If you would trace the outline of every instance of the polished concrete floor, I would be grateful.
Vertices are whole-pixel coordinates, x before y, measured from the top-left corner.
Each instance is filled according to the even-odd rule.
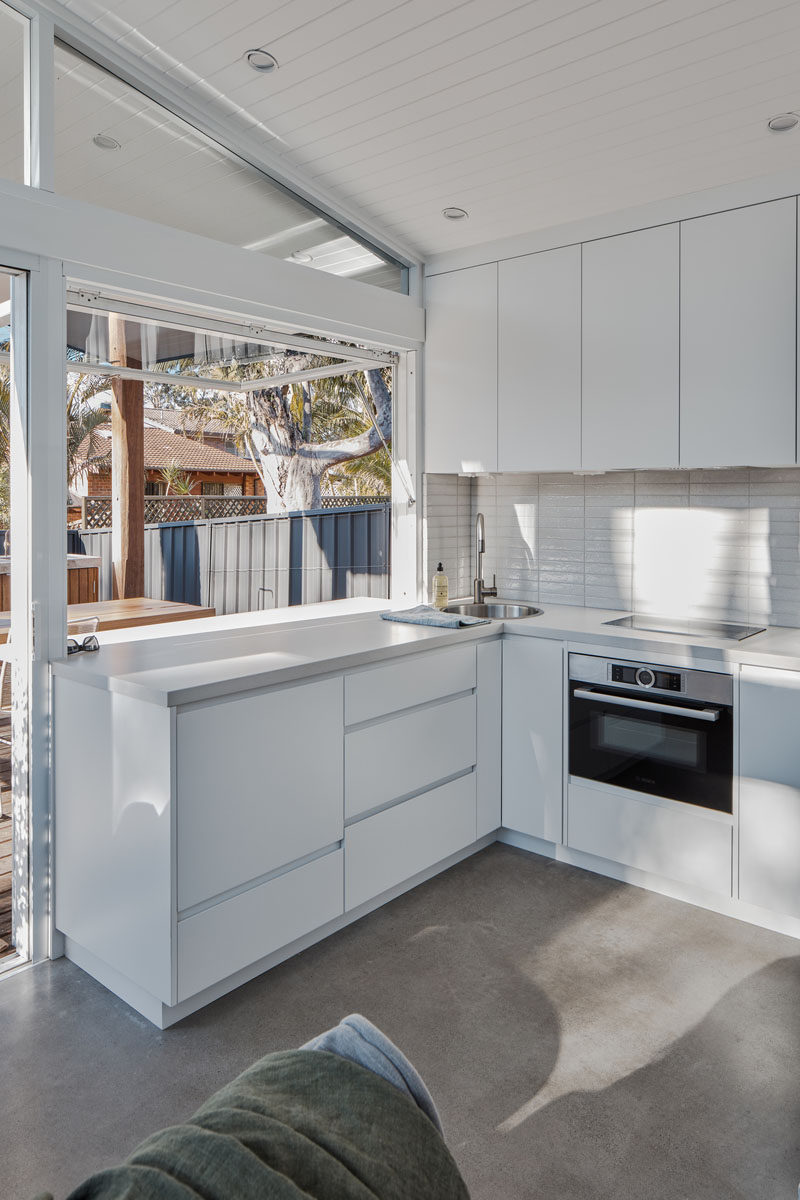
[[[416,1063],[440,1105],[448,1139],[476,1200],[776,1200],[795,1196],[800,1173],[800,942],[505,847],[493,846],[176,1026],[160,1033],[65,960],[30,969],[0,983],[0,1195],[23,1199],[48,1188],[59,1198],[91,1171],[120,1158],[151,1130],[184,1118],[213,1090],[265,1052],[299,1044],[352,1011],[361,1011],[385,1030]]]

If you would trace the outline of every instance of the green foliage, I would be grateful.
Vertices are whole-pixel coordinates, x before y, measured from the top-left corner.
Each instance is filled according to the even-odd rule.
[[[192,475],[182,469],[174,459],[170,464],[162,468],[159,473],[166,484],[166,494],[187,495],[192,492],[193,480]]]

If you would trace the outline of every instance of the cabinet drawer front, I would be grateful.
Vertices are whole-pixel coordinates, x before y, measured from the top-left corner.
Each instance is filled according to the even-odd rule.
[[[732,895],[732,827],[726,823],[703,817],[699,810],[686,812],[649,803],[636,797],[571,785],[569,789],[568,810],[568,846],[625,865],[727,896]]]
[[[341,840],[343,827],[342,776],[342,681],[339,677],[179,713],[177,721],[177,780],[178,908],[183,911]]]
[[[242,893],[178,923],[178,1000],[183,1000],[285,946],[343,913],[343,852],[337,850]]]
[[[348,827],[345,834],[345,908],[350,910],[417,874],[475,841],[476,805],[475,776],[474,772]]]
[[[345,817],[351,819],[403,796],[430,786],[474,765],[476,761],[476,697],[471,694],[348,733],[345,738]]]
[[[474,688],[476,684],[476,654],[474,646],[460,646],[438,652],[421,654],[345,677],[345,721],[348,726]]]

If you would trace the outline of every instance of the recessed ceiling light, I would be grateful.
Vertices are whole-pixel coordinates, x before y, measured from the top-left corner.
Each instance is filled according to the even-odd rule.
[[[252,69],[260,73],[270,73],[278,69],[279,64],[274,56],[263,48],[256,48],[247,51],[244,57]]]
[[[291,254],[291,260],[298,263],[305,264],[309,264],[313,262],[313,256],[306,252],[296,251]]]
[[[117,150],[121,149],[121,143],[112,137],[102,133],[98,133],[92,137],[93,144],[99,148],[105,150]]]
[[[767,122],[768,129],[773,132],[786,132],[795,128],[800,122],[800,117],[792,112],[776,115]]]
[[[454,206],[450,206],[442,209],[442,214],[446,219],[456,221],[467,219],[469,215],[465,209]]]

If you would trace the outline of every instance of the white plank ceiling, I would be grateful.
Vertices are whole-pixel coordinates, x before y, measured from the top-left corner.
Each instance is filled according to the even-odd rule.
[[[220,0],[66,0],[66,7],[162,71],[218,115],[262,138],[263,145],[423,256],[440,251],[769,173],[800,164],[800,131],[776,136],[765,129],[769,116],[800,107],[800,1],[789,0]],[[271,76],[256,76],[241,59],[245,50],[261,45],[271,50],[281,65]],[[470,220],[456,224],[442,219],[441,209],[449,204],[467,208]]]

